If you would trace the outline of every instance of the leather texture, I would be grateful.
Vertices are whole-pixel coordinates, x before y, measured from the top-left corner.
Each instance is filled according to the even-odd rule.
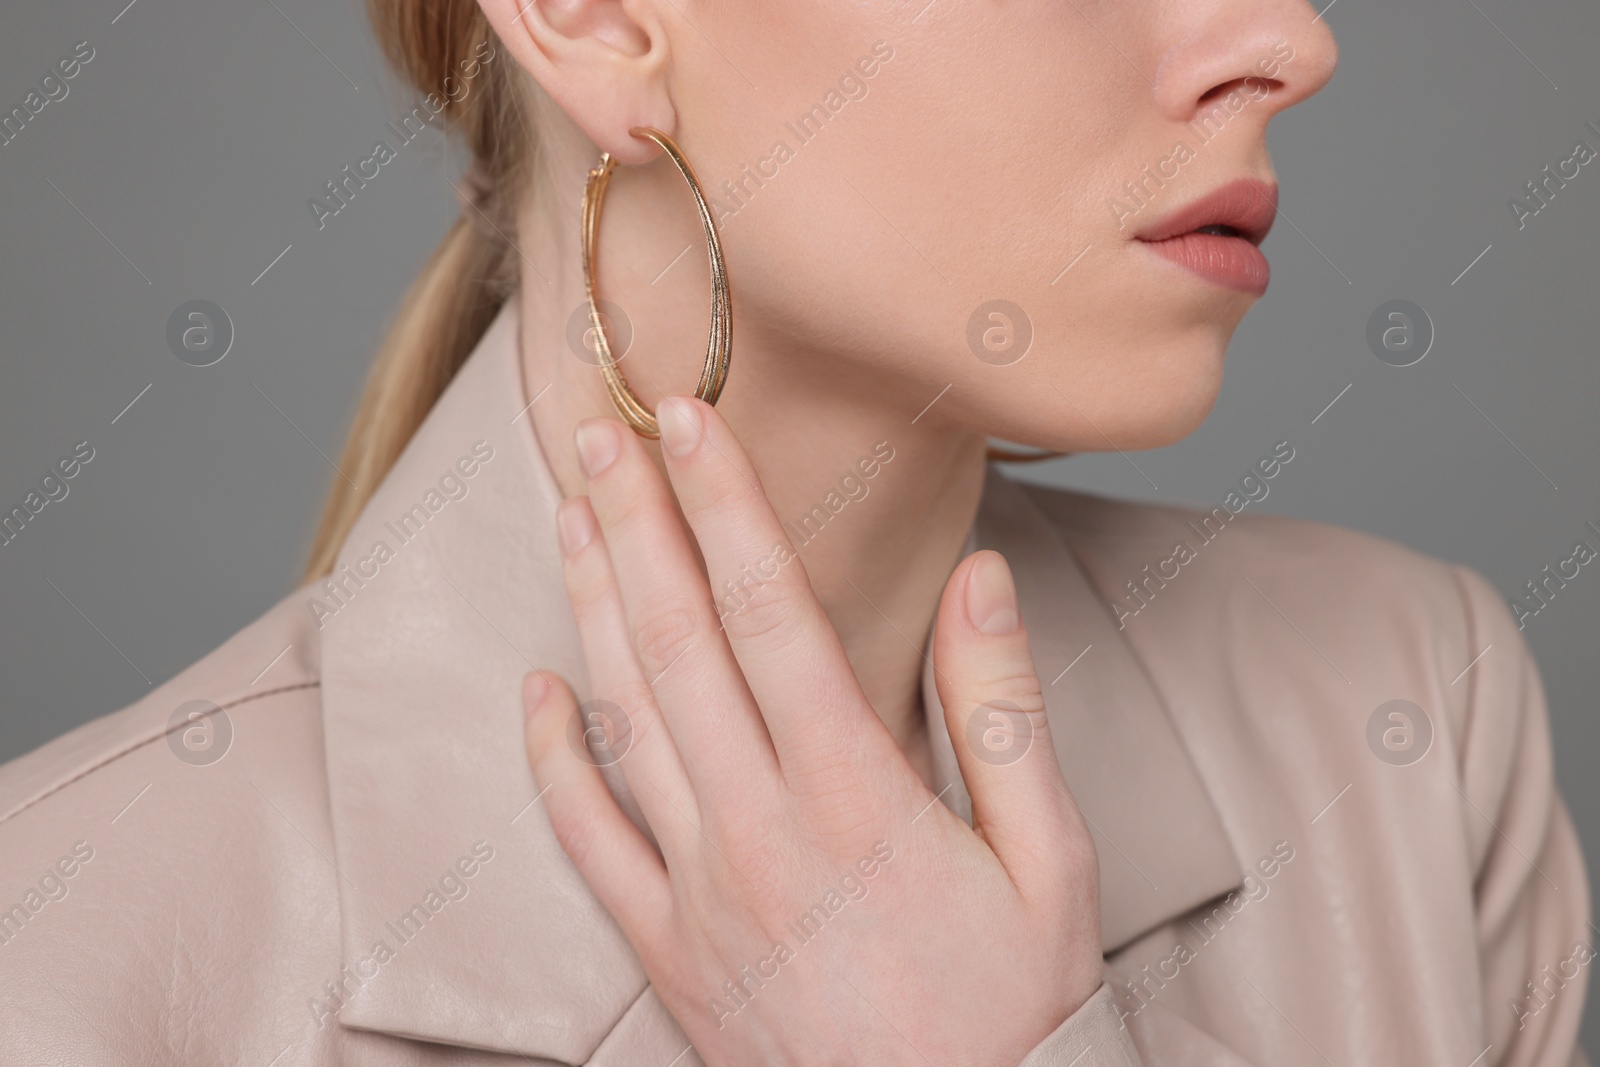
[[[552,514],[560,496],[528,423],[513,303],[504,310],[363,513],[329,582],[304,588],[150,696],[0,769],[0,1062],[7,1064],[588,1064],[597,1067],[688,1067],[700,1061],[653,993],[631,948],[556,844],[524,757],[518,689],[529,668],[554,667],[585,693],[585,671],[561,578]],[[1582,1065],[1576,1044],[1590,962],[1588,887],[1578,844],[1555,786],[1540,677],[1504,603],[1479,575],[1353,531],[1249,513],[1235,516],[1131,618],[1111,607],[1194,532],[1199,513],[1013,484],[991,471],[970,545],[1003,551],[1015,570],[1059,758],[1099,849],[1107,983],[1039,1046],[1026,1067],[1345,1064]],[[1410,764],[1381,759],[1368,738],[1373,711],[1397,698],[1414,702],[1432,727],[1427,754]],[[930,678],[923,685],[944,804],[971,814]],[[195,700],[221,710],[190,720]]]

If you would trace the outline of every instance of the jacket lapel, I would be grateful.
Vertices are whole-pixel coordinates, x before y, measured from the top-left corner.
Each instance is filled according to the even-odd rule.
[[[558,669],[584,693],[586,671],[565,595],[552,520],[560,495],[531,430],[520,364],[516,301],[506,306],[364,510],[328,583],[307,589],[308,609],[321,620],[326,757],[340,886],[344,969],[310,1003],[319,1022],[569,1063],[586,1063],[622,1019],[638,1017],[648,982],[631,948],[562,852],[547,822],[523,751],[519,678],[535,666]],[[1101,860],[1105,951],[1239,884],[1241,871],[1203,786],[1148,679],[1057,530],[1023,491],[991,472],[974,538],[1011,560],[1045,687],[1056,748],[1078,803],[1094,827]],[[959,813],[968,807],[930,679],[924,685],[937,756],[953,785],[944,798]],[[662,1041],[676,1040],[676,1028],[662,1023]]]
[[[434,1041],[582,1064],[647,984],[630,946],[562,853],[543,813],[525,756],[519,695],[521,676],[536,666],[558,669],[581,690],[587,677],[564,590],[551,516],[560,497],[528,422],[519,362],[516,309],[503,310],[372,499],[343,549],[322,617],[326,754],[341,893],[345,969],[340,1024]],[[457,866],[476,849],[491,859]]]

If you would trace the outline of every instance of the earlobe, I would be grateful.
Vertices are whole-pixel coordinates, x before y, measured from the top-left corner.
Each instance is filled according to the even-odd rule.
[[[676,124],[667,78],[668,37],[664,23],[657,17],[656,0],[478,0],[481,7],[508,52],[596,145],[623,163],[643,163],[655,157],[659,151],[653,143],[631,136],[630,129],[649,125],[670,132]]]

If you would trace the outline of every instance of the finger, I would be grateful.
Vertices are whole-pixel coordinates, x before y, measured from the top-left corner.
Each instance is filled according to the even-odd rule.
[[[591,753],[595,764],[617,764],[662,848],[672,858],[677,844],[692,836],[681,813],[695,812],[697,805],[680,751],[636,660],[633,641],[605,541],[587,499],[579,497],[562,501],[556,513],[566,584],[590,676],[591,701],[576,710],[569,725],[574,751]]]
[[[1039,864],[1061,856],[1063,842],[1077,839],[1066,832],[1077,815],[1058,765],[1044,709],[1044,700],[1018,610],[1014,578],[1002,555],[982,550],[964,559],[946,584],[935,628],[936,684],[951,741],[972,800],[973,823],[1021,889],[1028,880],[1049,880],[1056,872],[1053,866],[1041,870]]]
[[[780,761],[791,775],[831,759],[842,750],[859,750],[864,729],[873,744],[894,744],[880,720],[872,714],[838,637],[811,586],[804,567],[762,489],[752,464],[724,420],[708,405],[696,399],[671,398],[657,406],[664,453],[675,493],[703,554],[730,645],[769,730]]]
[[[615,420],[589,420],[577,432],[578,450],[589,480],[590,500],[604,536],[641,674],[653,692],[697,793],[745,792],[763,767],[776,776],[776,763],[760,715],[719,626],[708,587],[669,490],[641,441]]]
[[[640,954],[659,956],[665,932],[670,928],[671,890],[666,868],[657,852],[621,810],[596,767],[573,752],[569,744],[569,724],[577,710],[572,691],[562,679],[544,672],[531,673],[524,678],[525,735],[528,758],[552,827],[561,846],[595,894]]]

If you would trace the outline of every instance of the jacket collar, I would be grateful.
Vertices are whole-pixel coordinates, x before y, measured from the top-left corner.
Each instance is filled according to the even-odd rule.
[[[560,495],[527,418],[515,301],[503,310],[371,499],[346,542],[330,582],[306,590],[321,624],[326,759],[341,898],[343,971],[311,1008],[328,1022],[435,1042],[583,1063],[648,986],[635,954],[562,852],[549,826],[525,759],[518,694],[521,675],[536,666],[558,669],[583,692],[586,672],[564,590],[552,516]],[[1073,553],[1027,492],[990,472],[974,540],[1005,553],[1014,568],[1041,675],[1057,753],[1100,849],[1104,946],[1108,954],[1136,936],[1240,884],[1241,869],[1203,784],[1156,692]],[[970,811],[929,676],[923,686],[947,805],[965,816]]]

